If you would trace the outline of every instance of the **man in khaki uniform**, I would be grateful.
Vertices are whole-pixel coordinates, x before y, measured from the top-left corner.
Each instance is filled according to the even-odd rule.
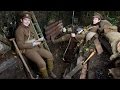
[[[101,21],[102,17],[99,13],[94,13],[93,20],[92,26],[91,24],[86,30],[85,29],[83,33],[79,34],[80,33],[73,33],[68,31],[73,31],[72,28],[73,27],[66,28],[68,29],[63,28],[63,32],[69,32],[69,34],[65,34],[65,35],[57,39],[52,39],[52,42],[55,43],[66,41],[67,41],[71,38],[73,38],[74,41],[80,41],[84,39],[85,37],[86,39],[86,35],[90,32],[91,34],[96,33],[99,28],[99,32],[102,32],[104,27],[104,25],[111,25],[112,27],[112,24],[106,20],[102,20]]]
[[[29,12],[25,11],[24,11],[21,16],[21,23],[18,27],[15,34],[16,42],[19,48],[27,58],[28,58],[35,63],[36,63],[43,78],[48,79],[48,77],[49,79],[48,74],[53,78],[56,78],[56,75],[52,72],[53,68],[53,57],[52,53],[48,51],[42,47],[41,46],[41,41],[37,40],[37,38],[36,38],[34,33],[33,35],[32,29],[33,29],[30,24],[31,22],[31,14]],[[47,61],[47,66],[46,64],[45,60]],[[47,73],[47,68],[48,66],[48,71]]]
[[[118,32],[117,31],[117,26],[113,26],[109,21],[105,20],[101,20],[102,18],[102,17],[99,13],[95,13],[93,17],[93,22],[98,22],[96,23],[97,27],[96,30],[101,34],[102,34],[108,39],[110,44],[111,44],[112,52],[113,53],[110,57],[110,60],[113,60],[119,56],[120,50],[120,33]]]
[[[97,24],[91,25],[86,29],[85,30],[83,29],[83,31],[82,30],[80,30],[80,28],[79,27],[75,27],[74,30],[73,29],[72,27],[68,27],[67,29],[66,28],[63,28],[63,32],[67,32],[68,33],[57,39],[51,39],[53,43],[55,44],[55,43],[59,43],[59,42],[68,41],[71,37],[73,41],[75,41],[75,42],[80,42],[83,41],[86,37],[87,34],[90,32],[92,35],[97,32],[98,26]],[[75,32],[72,32],[72,31],[75,31]],[[101,18],[101,17],[100,17]],[[82,32],[81,31],[82,31]],[[77,33],[76,33],[77,32]]]
[[[112,26],[112,24],[107,20],[103,20],[103,19],[102,15],[96,12],[95,11],[93,18],[93,25],[98,25],[100,27],[97,29],[100,29],[98,30],[102,32],[107,24],[107,26]]]
[[[55,44],[56,43],[68,41],[70,40],[70,38],[75,42],[81,42],[81,39],[82,41],[85,37],[84,31],[83,33],[82,28],[79,28],[79,27],[73,30],[72,26],[70,26],[66,28],[64,27],[62,32],[65,34],[66,35],[64,35],[59,38],[55,39],[51,38],[52,42]],[[73,32],[74,31],[76,32]]]

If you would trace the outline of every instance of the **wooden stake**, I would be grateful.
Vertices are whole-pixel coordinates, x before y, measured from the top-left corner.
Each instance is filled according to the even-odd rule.
[[[103,49],[100,42],[99,41],[97,37],[94,41],[95,46],[98,53],[98,55],[102,53],[103,51]]]

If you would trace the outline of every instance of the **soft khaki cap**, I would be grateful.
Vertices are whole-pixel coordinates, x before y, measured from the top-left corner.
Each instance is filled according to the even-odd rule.
[[[95,12],[93,17],[96,18],[103,19],[102,15],[99,13]]]
[[[21,18],[27,18],[31,19],[31,16],[30,12],[26,11],[23,11],[21,14]]]

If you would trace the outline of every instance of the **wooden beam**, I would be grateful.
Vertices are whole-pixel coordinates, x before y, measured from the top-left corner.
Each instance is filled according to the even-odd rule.
[[[80,74],[80,79],[86,79],[87,71],[87,64],[88,63],[84,64]]]
[[[98,53],[98,55],[102,53],[103,51],[103,47],[102,49],[101,43],[100,43],[98,38],[97,37],[94,41],[95,46]]]

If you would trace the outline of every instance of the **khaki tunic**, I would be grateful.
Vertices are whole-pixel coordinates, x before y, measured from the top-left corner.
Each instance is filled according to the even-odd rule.
[[[101,20],[99,29],[101,33],[102,31],[103,33],[103,30],[107,27],[112,26],[112,25],[109,21],[105,20]]]
[[[89,30],[87,31],[97,32],[97,29],[100,33],[104,32],[104,29],[113,25],[108,21],[106,20],[102,20],[99,22],[101,23],[94,26],[91,26],[91,25],[87,28],[93,27]]]

